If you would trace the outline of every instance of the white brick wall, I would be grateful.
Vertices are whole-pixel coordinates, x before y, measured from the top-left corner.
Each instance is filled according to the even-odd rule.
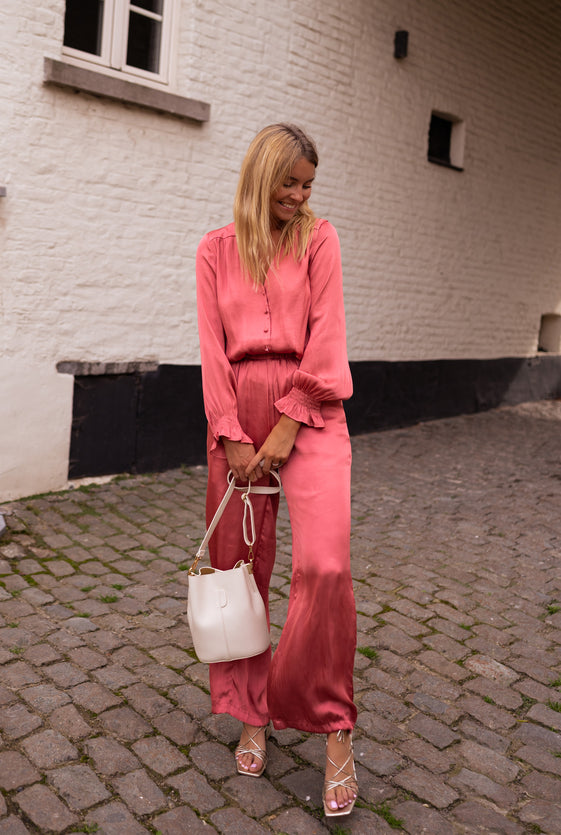
[[[250,138],[263,124],[284,119],[303,124],[319,142],[320,166],[312,202],[317,213],[329,217],[339,230],[344,256],[350,357],[356,359],[486,358],[534,354],[541,313],[561,312],[560,173],[561,9],[539,2],[495,0],[311,0],[305,4],[286,0],[180,0],[173,92],[211,102],[211,122],[200,126],[152,112],[43,85],[43,58],[60,59],[65,0],[5,0],[0,9],[0,44],[4,64],[0,79],[0,185],[8,185],[8,196],[0,199],[0,398],[11,398],[0,414],[0,498],[59,487],[66,471],[71,410],[71,380],[53,372],[58,360],[156,360],[163,363],[198,363],[194,271],[195,248],[204,231],[229,221],[238,168]],[[428,127],[432,108],[466,119],[465,170],[461,174],[426,162]],[[409,58],[393,59],[393,35],[397,28],[409,29]],[[27,442],[16,440],[24,414]]]

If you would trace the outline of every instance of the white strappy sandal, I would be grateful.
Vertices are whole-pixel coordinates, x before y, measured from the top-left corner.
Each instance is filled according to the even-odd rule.
[[[345,735],[348,734],[350,739],[350,753],[341,768],[327,755],[327,760],[336,770],[334,778],[325,780],[323,791],[323,803],[325,815],[329,817],[334,816],[341,816],[350,814],[354,807],[358,793],[358,785],[356,777],[352,739],[351,732],[340,730],[337,734],[337,741],[341,743],[345,742]],[[339,787],[350,789],[355,795],[354,799],[347,805],[334,809],[329,806],[326,801],[326,796],[327,792]],[[352,764],[352,772],[346,770],[349,762]],[[341,778],[340,775],[346,775]]]
[[[268,758],[267,752],[256,742],[255,738],[261,731],[265,731],[265,737],[267,738],[269,734],[269,726],[260,726],[251,735],[247,729],[248,739],[245,745],[239,744],[235,750],[236,767],[239,774],[252,777],[260,777],[263,773],[266,767]],[[251,755],[260,760],[262,766],[257,770],[244,769],[239,762],[240,757],[247,754]]]

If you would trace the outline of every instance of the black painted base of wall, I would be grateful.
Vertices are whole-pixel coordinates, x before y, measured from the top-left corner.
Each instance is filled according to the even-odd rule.
[[[75,377],[69,478],[129,472],[151,472],[205,463],[206,426],[203,409],[200,367],[161,365],[155,371]],[[490,360],[442,360],[411,362],[351,362],[355,394],[345,405],[351,435],[412,424],[422,421],[476,412],[527,401],[561,397],[561,356],[544,354],[531,358],[505,358]]]
[[[351,362],[355,393],[346,406],[347,415],[351,434],[358,434],[376,430],[409,425],[422,421],[488,410],[503,405],[561,397],[561,356],[542,354],[529,358],[503,358],[488,360],[438,360],[411,362]]]
[[[69,478],[130,472],[135,473],[161,471],[179,466],[204,463],[206,454],[206,422],[203,409],[201,372],[199,366],[181,366],[161,365],[155,371],[118,374],[75,376],[69,471]]]

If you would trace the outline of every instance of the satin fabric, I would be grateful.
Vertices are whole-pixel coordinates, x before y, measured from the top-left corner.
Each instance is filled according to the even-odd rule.
[[[252,725],[265,725],[271,717],[277,728],[291,727],[320,734],[355,726],[352,679],[357,627],[350,569],[350,446],[342,401],[352,395],[352,381],[347,358],[341,260],[337,232],[329,222],[318,218],[303,258],[288,254],[271,268],[264,286],[256,288],[241,269],[234,223],[205,235],[197,251],[197,300],[204,402],[208,424],[208,460],[207,523],[211,519],[225,490],[228,467],[221,437],[252,444],[258,449],[283,413],[301,423],[293,451],[280,472],[289,509],[293,538],[293,572],[287,620],[272,662],[270,650],[252,659],[209,665],[213,712],[225,712]],[[253,497],[257,531],[255,579],[267,606],[269,581],[274,565],[278,495]],[[210,542],[211,561],[217,568],[230,568],[248,553],[241,534],[242,503],[234,495]]]
[[[356,633],[356,618],[350,567],[350,443],[341,400],[322,402],[323,429],[302,425],[292,453],[280,473],[289,511],[292,531],[292,579],[287,618],[277,650],[271,661],[271,650],[251,659],[209,665],[213,713],[227,713],[252,725],[266,725],[271,718],[276,729],[288,727],[315,733],[327,733],[341,729],[352,730],[356,720],[352,680]],[[280,417],[274,403],[290,392],[299,360],[290,358],[248,359],[231,364],[236,386],[239,423],[258,448]],[[253,497],[257,535],[254,569],[256,581],[268,611],[268,590],[275,559],[278,495]],[[219,569],[231,568],[238,559],[248,557],[241,533],[242,503],[235,494],[228,506],[208,546],[212,564]],[[213,433],[208,429],[209,475],[207,497],[207,520],[211,519],[224,493],[228,466],[222,444],[215,445]]]

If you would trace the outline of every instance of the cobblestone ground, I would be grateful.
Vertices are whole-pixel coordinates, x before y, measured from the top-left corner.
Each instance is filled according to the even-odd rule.
[[[378,833],[405,831],[411,835],[561,833],[561,401],[526,405],[354,438],[353,569],[359,617],[356,687],[359,718],[354,740],[361,797],[352,815],[327,825],[320,811],[324,741],[292,730],[273,734],[266,777],[255,781],[236,775],[232,753],[239,729],[233,719],[210,715],[207,670],[194,656],[186,622],[187,564],[202,530],[205,468],[135,477],[11,503],[1,509],[8,529],[0,544],[0,834],[92,832],[116,835],[195,833]],[[289,528],[284,510],[280,523],[280,551],[272,586],[273,638],[277,638],[285,616],[290,579]]]

